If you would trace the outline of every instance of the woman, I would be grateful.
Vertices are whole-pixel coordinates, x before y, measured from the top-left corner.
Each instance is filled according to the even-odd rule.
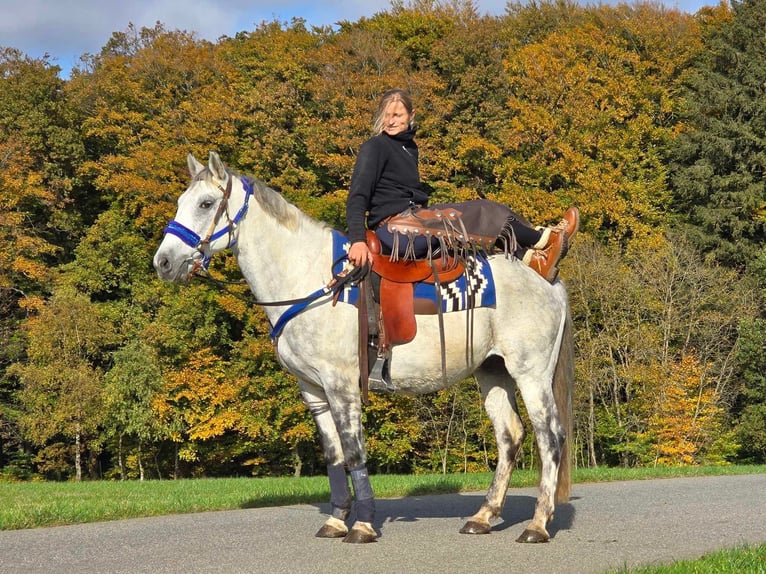
[[[391,89],[384,93],[379,103],[373,129],[373,136],[361,145],[356,161],[346,206],[349,239],[352,243],[347,257],[353,265],[360,266],[372,261],[365,237],[366,229],[374,230],[387,253],[395,246],[399,251],[398,256],[402,257],[409,241],[416,257],[424,257],[429,251],[429,241],[424,235],[395,241],[393,234],[384,224],[388,218],[409,209],[417,210],[428,205],[428,195],[421,184],[418,169],[418,148],[414,140],[415,131],[413,124],[415,114],[411,96],[403,89]],[[514,255],[552,283],[558,274],[557,264],[568,248],[569,242],[576,232],[579,224],[579,213],[576,208],[570,208],[561,222],[555,228],[534,228],[524,224],[505,206],[495,204],[505,215],[505,225],[511,228],[515,241]],[[473,230],[467,231],[479,233],[485,230]],[[461,204],[452,204],[459,210]]]

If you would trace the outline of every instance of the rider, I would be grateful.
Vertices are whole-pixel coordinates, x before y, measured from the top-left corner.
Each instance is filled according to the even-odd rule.
[[[384,248],[390,251],[395,244],[398,248],[400,257],[404,256],[407,241],[395,241],[392,233],[383,224],[390,217],[411,208],[418,209],[428,204],[428,193],[420,181],[418,167],[418,148],[414,140],[415,130],[413,123],[415,114],[411,95],[403,89],[391,89],[384,92],[379,103],[373,127],[373,136],[360,147],[353,172],[346,207],[350,246],[348,258],[353,265],[360,266],[372,260],[365,238],[365,228],[374,230]],[[506,223],[512,229],[516,242],[514,255],[550,282],[555,281],[558,271],[557,264],[566,251],[579,226],[579,213],[576,207],[570,207],[557,227],[535,228],[521,222],[507,207],[497,204],[498,208],[508,212]],[[429,247],[426,236],[414,237],[413,246],[416,257],[425,257]],[[460,204],[453,204],[458,210]]]

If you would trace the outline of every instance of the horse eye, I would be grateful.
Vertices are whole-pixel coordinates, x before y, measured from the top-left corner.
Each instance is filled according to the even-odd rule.
[[[199,206],[202,209],[208,209],[213,205],[213,201],[207,200],[203,201],[202,201]]]

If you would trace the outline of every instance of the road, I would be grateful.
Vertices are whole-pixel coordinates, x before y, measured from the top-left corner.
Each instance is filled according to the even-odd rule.
[[[180,515],[28,530],[0,532],[0,573],[156,574],[169,573],[300,573],[366,574],[429,573],[602,574],[610,569],[671,562],[678,559],[695,558],[718,549],[766,542],[766,474],[738,476],[687,478],[574,485],[571,503],[559,506],[550,528],[552,539],[548,544],[527,545],[514,542],[533,514],[536,488],[510,489],[504,511],[489,535],[471,536],[457,533],[466,518],[479,507],[484,493],[426,496],[378,500],[376,526],[382,534],[375,544],[353,545],[312,536],[324,521],[328,505],[302,505]]]

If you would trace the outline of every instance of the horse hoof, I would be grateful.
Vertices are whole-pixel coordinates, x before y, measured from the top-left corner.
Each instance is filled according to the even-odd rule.
[[[321,538],[341,538],[347,535],[348,531],[347,529],[341,529],[332,525],[324,524],[318,531],[315,536]]]
[[[352,529],[343,539],[343,543],[348,543],[363,544],[376,542],[376,536],[372,534]]]
[[[549,536],[545,533],[540,532],[536,530],[526,529],[522,534],[516,541],[520,543],[541,543],[549,541]]]
[[[472,520],[470,520],[458,531],[463,534],[490,534],[490,526],[488,523],[484,523]]]

